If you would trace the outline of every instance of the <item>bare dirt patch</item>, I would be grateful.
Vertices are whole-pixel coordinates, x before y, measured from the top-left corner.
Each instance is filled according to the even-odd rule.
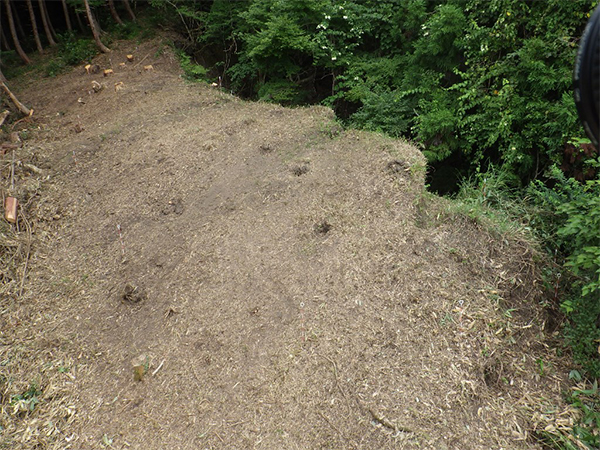
[[[205,85],[184,83],[172,54],[154,41],[139,45],[123,42],[93,63],[115,69],[112,77],[98,78],[79,69],[55,79],[42,79],[20,89],[22,99],[36,108],[36,121],[19,157],[32,156],[50,178],[38,177],[44,188],[24,214],[32,220],[34,247],[21,297],[11,289],[1,303],[10,323],[2,322],[3,425],[5,445],[26,448],[95,448],[194,449],[198,448],[519,449],[539,448],[530,436],[540,399],[557,406],[564,381],[564,367],[547,344],[538,304],[541,295],[532,249],[515,238],[493,236],[473,221],[450,214],[443,201],[424,194],[424,160],[417,148],[373,134],[338,129],[329,110],[321,107],[289,109],[269,104],[247,103]],[[15,395],[26,393],[35,381],[35,408],[13,412]],[[130,53],[154,68],[149,72],[134,64],[118,65]],[[92,80],[104,87],[94,91]],[[547,370],[537,370],[542,359]]]

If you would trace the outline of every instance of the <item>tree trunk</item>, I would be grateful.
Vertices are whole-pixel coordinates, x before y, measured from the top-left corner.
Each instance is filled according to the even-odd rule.
[[[75,15],[78,25],[79,28],[82,32],[86,31],[86,28],[83,23],[79,12],[75,11]]]
[[[31,22],[32,27],[35,41],[37,49],[40,54],[43,54],[43,48],[40,39],[37,26],[34,10],[33,9],[32,0],[26,0]]]
[[[19,101],[16,96],[12,93],[6,84],[5,85],[6,80],[4,76],[0,70],[0,89],[6,93],[14,104],[19,110],[21,112],[26,115],[31,115],[32,111]],[[9,0],[4,0],[7,1]]]
[[[46,7],[46,2],[44,2],[44,11],[47,23],[48,23],[50,31],[54,39],[56,40],[57,35],[55,30],[53,27],[52,22],[49,15],[47,5]]]
[[[123,21],[122,21],[117,12],[114,4],[114,0],[108,0],[108,3],[111,14],[114,20],[120,25],[124,25]]]
[[[86,12],[90,27],[96,43],[101,52],[105,53],[110,52],[110,49],[108,48],[101,42],[98,30],[95,23],[88,0],[84,0],[84,4],[86,9]]]
[[[14,2],[11,1],[11,7],[12,11],[13,19],[15,23],[18,34],[23,38],[26,36],[25,32],[24,32],[20,18]]]
[[[0,42],[3,49],[8,51],[9,50],[11,49],[10,46],[9,42],[5,34],[3,29],[0,28]]]
[[[15,27],[14,21],[9,0],[4,0],[5,6],[7,13],[7,17],[12,38],[17,52],[23,61],[27,64],[31,62],[22,48],[19,41]]]
[[[72,32],[72,27],[71,23],[70,18],[68,7],[66,1],[67,0],[62,0],[62,5],[65,17],[67,27],[68,31]]]
[[[56,46],[57,44],[54,39],[51,32],[46,16],[45,6],[43,1],[42,0],[38,0],[39,7],[40,11],[40,14],[45,32],[47,38],[50,46]]]
[[[128,0],[124,0],[125,7],[132,20],[135,22],[136,21],[136,17],[134,14],[133,10],[132,10]]]

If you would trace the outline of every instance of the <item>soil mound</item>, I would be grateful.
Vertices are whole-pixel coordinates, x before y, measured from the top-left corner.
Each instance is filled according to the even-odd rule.
[[[115,72],[106,77],[79,69],[55,79],[42,79],[20,90],[22,100],[36,108],[37,128],[22,149],[44,172],[44,189],[31,208],[34,246],[21,299],[2,301],[13,323],[2,322],[4,372],[13,381],[5,391],[8,398],[23,392],[36,379],[36,408],[13,415],[6,400],[6,443],[23,447],[185,449],[211,448],[304,449],[444,449],[537,448],[530,435],[538,398],[558,398],[562,380],[556,359],[542,343],[544,328],[536,307],[539,293],[532,249],[514,239],[492,235],[474,222],[452,213],[444,202],[424,193],[424,158],[414,146],[374,134],[341,130],[328,109],[319,107],[289,109],[270,104],[244,102],[211,86],[184,82],[171,52],[155,43],[122,43],[93,62]],[[539,358],[554,370],[539,373]],[[130,64],[124,55],[132,53],[136,59]]]

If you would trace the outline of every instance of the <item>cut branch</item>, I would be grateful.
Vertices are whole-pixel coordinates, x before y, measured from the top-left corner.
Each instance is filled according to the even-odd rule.
[[[19,110],[19,111],[28,116],[32,114],[33,110],[28,108],[22,103],[18,100],[16,96],[12,93],[8,87],[5,82],[4,76],[0,72],[0,87],[9,97],[14,104]]]

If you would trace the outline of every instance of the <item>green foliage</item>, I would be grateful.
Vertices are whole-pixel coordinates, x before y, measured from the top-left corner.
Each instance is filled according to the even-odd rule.
[[[462,214],[478,222],[486,224],[489,231],[494,232],[500,236],[510,235],[533,241],[529,224],[534,214],[522,201],[518,190],[513,188],[513,177],[508,171],[490,165],[485,173],[477,173],[469,178],[462,181],[459,192],[455,195],[451,209],[455,212]]]
[[[267,82],[261,86],[258,92],[258,98],[262,100],[286,105],[299,103],[299,100],[301,93],[299,86],[288,80],[277,80]]]
[[[581,191],[577,197],[559,207],[558,212],[566,217],[566,221],[558,230],[557,235],[563,239],[569,250],[566,264],[576,276],[580,277],[582,286],[582,296],[588,296],[596,292],[600,292],[600,180],[591,180],[581,187]]]
[[[30,412],[34,411],[35,407],[39,402],[38,397],[43,393],[36,382],[32,382],[27,390],[22,393],[17,395],[13,395],[11,399],[11,405],[15,405],[19,409],[24,410]]]
[[[582,417],[579,423],[574,426],[573,433],[579,440],[589,446],[589,448],[600,448],[600,394],[598,390],[597,380],[595,380],[591,389],[580,389],[574,390],[567,400],[576,408],[582,412]]]
[[[563,430],[548,431],[541,432],[542,440],[556,448],[563,450],[575,450],[583,448],[595,449],[600,448],[600,395],[597,382],[596,380],[589,389],[574,389],[566,398],[567,402],[580,412],[581,416],[577,422],[572,426],[571,435],[563,434]]]
[[[193,81],[205,80],[207,73],[207,69],[200,65],[192,61],[192,58],[184,52],[180,50],[175,52],[178,57],[183,71],[186,79]]]
[[[96,48],[92,40],[79,38],[73,32],[68,32],[58,35],[58,55],[49,62],[44,69],[47,76],[56,76],[70,66],[76,65],[89,60],[97,54]]]
[[[110,38],[114,40],[115,39],[130,40],[137,38],[141,34],[143,34],[144,38],[149,38],[153,36],[153,30],[149,27],[142,27],[139,22],[125,21],[122,26],[116,22],[111,21],[107,28],[110,34]]]
[[[0,68],[4,76],[9,80],[20,76],[28,72],[30,68],[22,63],[20,58],[14,50],[8,51],[0,51]]]
[[[398,137],[406,134],[410,129],[410,120],[406,118],[410,112],[398,93],[393,91],[381,89],[375,89],[361,96],[363,105],[352,117],[354,125],[367,130],[381,132],[385,133],[394,137]]]
[[[561,299],[561,308],[569,318],[565,328],[565,336],[573,352],[574,360],[592,377],[600,377],[600,359],[597,352],[600,339],[600,328],[597,321],[600,316],[600,303],[597,296],[600,291],[600,178],[582,183],[567,177],[557,168],[553,167],[549,174],[554,186],[550,188],[538,180],[531,184],[528,190],[528,206],[537,213],[530,222],[547,246],[548,250],[564,258],[563,277],[568,284]],[[590,161],[597,167],[600,161]]]
[[[581,183],[571,178],[567,178],[558,168],[553,167],[549,174],[554,183],[552,190],[538,180],[533,183],[529,189],[532,204],[538,211],[538,217],[531,223],[542,233],[543,239],[551,245],[550,251],[559,251],[566,256],[566,267],[571,270],[578,280],[576,285],[581,287],[581,295],[589,296],[600,291],[600,178]],[[600,166],[600,160],[589,162],[596,166]]]

